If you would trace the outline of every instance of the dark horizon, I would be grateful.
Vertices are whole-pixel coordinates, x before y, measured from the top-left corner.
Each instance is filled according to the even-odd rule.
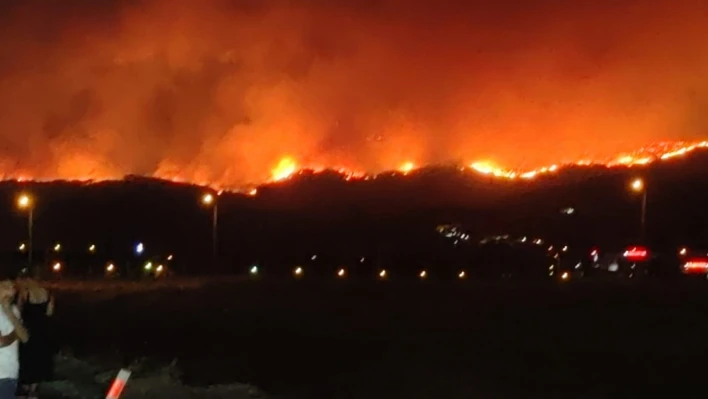
[[[698,152],[689,157],[639,168],[614,169],[598,168],[580,168],[541,178],[532,182],[509,182],[462,172],[453,168],[428,168],[409,174],[355,182],[347,181],[336,175],[311,175],[259,188],[257,196],[224,192],[219,199],[219,257],[225,272],[242,272],[252,263],[279,263],[290,265],[305,261],[316,252],[334,265],[350,263],[362,256],[383,258],[385,263],[406,263],[405,259],[421,258],[415,262],[447,256],[437,240],[435,229],[440,224],[459,223],[476,241],[487,235],[500,234],[535,237],[584,250],[594,246],[615,248],[637,242],[640,228],[640,197],[628,188],[631,179],[640,175],[646,180],[648,189],[647,240],[654,247],[669,250],[682,246],[708,248],[708,215],[702,205],[708,201],[708,192],[700,185],[707,177],[708,153]],[[11,254],[27,237],[27,214],[16,208],[15,201],[19,192],[30,192],[35,200],[35,249],[40,253],[61,241],[64,252],[81,257],[93,243],[105,259],[130,258],[133,247],[139,241],[145,243],[149,253],[162,256],[175,255],[175,262],[195,274],[211,270],[212,210],[199,202],[207,188],[151,179],[141,178],[91,184],[65,182],[43,183],[0,182],[0,203],[7,204],[0,212],[0,250]],[[561,209],[574,207],[574,215],[564,215]]]

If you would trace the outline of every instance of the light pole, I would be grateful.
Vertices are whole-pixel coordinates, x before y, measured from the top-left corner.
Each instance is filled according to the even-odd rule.
[[[641,178],[635,178],[631,183],[630,187],[634,192],[641,193],[642,197],[641,201],[640,234],[640,242],[644,243],[645,238],[646,224],[646,218],[647,196],[647,189],[644,180]]]
[[[213,266],[215,269],[217,265],[218,255],[218,194],[215,195],[210,193],[207,193],[202,196],[202,203],[206,206],[212,206],[212,260]]]
[[[34,206],[32,197],[28,194],[20,194],[17,199],[17,204],[18,208],[22,209],[26,209],[28,213],[28,272],[31,272],[32,263],[33,243],[33,210]]]

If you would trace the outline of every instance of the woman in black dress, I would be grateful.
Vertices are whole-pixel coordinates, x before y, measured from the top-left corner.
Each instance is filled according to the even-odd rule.
[[[50,332],[50,319],[54,311],[54,297],[34,280],[29,278],[21,278],[17,280],[18,290],[18,305],[20,309],[24,325],[27,329],[31,338],[24,344],[20,345],[20,373],[19,377],[20,389],[20,398],[37,398],[38,384],[52,378],[54,350]]]

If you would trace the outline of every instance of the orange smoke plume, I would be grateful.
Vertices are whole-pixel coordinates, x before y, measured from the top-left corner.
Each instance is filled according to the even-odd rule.
[[[701,144],[707,133],[708,71],[708,3],[696,1],[571,1],[481,0],[406,1],[400,0],[319,2],[303,0],[226,1],[142,0],[128,2],[11,0],[0,4],[0,175],[9,178],[109,179],[134,174],[228,187],[285,179],[301,168],[334,168],[351,177],[388,170],[408,173],[427,164],[452,162],[505,178],[529,178],[569,163],[643,164]]]

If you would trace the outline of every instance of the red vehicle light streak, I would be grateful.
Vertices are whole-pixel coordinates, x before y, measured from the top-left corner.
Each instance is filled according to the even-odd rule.
[[[642,261],[647,259],[648,255],[648,250],[643,247],[638,247],[634,246],[636,247],[631,247],[626,250],[623,255],[627,259],[633,261]]]
[[[683,269],[684,273],[691,274],[704,274],[708,273],[708,259],[702,258],[698,258],[696,259],[692,259],[683,264]]]

